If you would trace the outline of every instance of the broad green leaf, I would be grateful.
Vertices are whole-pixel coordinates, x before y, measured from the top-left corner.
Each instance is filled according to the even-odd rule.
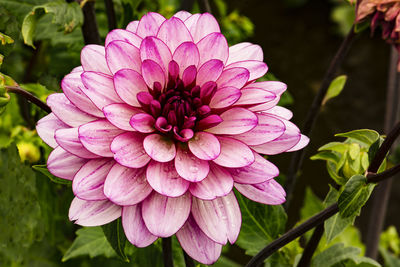
[[[347,76],[346,75],[343,75],[339,76],[332,81],[323,100],[322,105],[325,105],[326,102],[331,99],[339,95],[343,89],[345,85],[347,80]]]
[[[34,48],[33,42],[34,36],[39,19],[45,14],[53,14],[53,18],[52,23],[57,25],[64,33],[68,33],[72,32],[75,28],[83,23],[83,16],[81,10],[77,2],[68,3],[62,0],[57,0],[44,4],[33,7],[31,11],[27,14],[22,24],[22,33],[24,40],[25,44],[32,46]]]
[[[393,226],[389,226],[387,230],[381,233],[380,240],[380,244],[379,242],[380,247],[382,247],[386,249],[390,249],[392,251],[397,255],[400,255],[400,238],[396,229],[397,228]]]
[[[300,217],[302,221],[307,219],[313,216],[325,208],[322,202],[312,191],[310,187],[306,188],[305,196],[303,201],[303,205],[300,211]]]
[[[336,134],[335,136],[340,137],[345,137],[350,138],[356,140],[360,142],[364,145],[367,145],[368,147],[372,144],[378,139],[380,135],[376,131],[368,129],[361,129],[357,130],[354,130],[349,132]]]
[[[332,142],[328,143],[319,148],[318,151],[327,150],[339,152],[341,154],[345,153],[348,150],[349,146],[348,144],[340,142]]]
[[[341,218],[347,218],[358,214],[362,206],[364,206],[376,184],[366,184],[367,180],[365,176],[359,175],[355,175],[350,178],[348,182],[345,184],[343,192],[339,195],[338,202]]]
[[[33,165],[32,168],[37,171],[38,171],[48,177],[52,182],[65,185],[71,185],[72,183],[72,181],[64,179],[59,178],[51,174],[48,170],[46,165]]]
[[[381,253],[383,260],[384,258],[385,267],[399,267],[400,265],[400,258],[395,256],[395,255],[386,249],[382,247],[380,247],[379,249],[380,255]]]
[[[110,245],[105,236],[102,229],[98,226],[99,227],[85,227],[80,229],[76,231],[77,237],[69,248],[64,255],[62,259],[63,262],[76,257],[81,256],[89,256],[92,258],[98,256],[112,257],[116,255],[113,249]]]
[[[127,239],[124,232],[122,225],[121,219],[120,218],[108,224],[102,226],[102,229],[107,239],[111,246],[119,257],[125,262],[129,262],[129,259],[125,253],[125,246]]]
[[[322,151],[317,154],[309,158],[312,160],[322,160],[329,161],[335,164],[335,165],[339,162],[339,158],[338,155],[332,152],[328,151]]]
[[[349,154],[351,159],[354,160],[359,156],[360,150],[361,149],[359,144],[355,143],[351,143],[349,146]]]
[[[347,181],[348,180],[344,177],[338,174],[336,170],[336,165],[333,163],[328,161],[327,164],[327,170],[332,179],[334,179],[337,184],[340,185],[344,185]]]
[[[369,147],[368,154],[369,164],[375,156],[380,147],[384,140],[382,137],[380,137]]]
[[[364,257],[360,256],[360,252],[361,252],[359,248],[351,247],[345,247],[343,243],[338,243],[331,246],[325,250],[313,257],[311,264],[311,267],[322,267],[322,266],[326,267],[337,266],[336,264],[338,264],[351,261],[353,263],[349,266],[359,266],[380,267],[381,265],[371,259]],[[340,266],[348,266],[347,264],[337,265]]]
[[[242,224],[240,234],[236,243],[238,245],[245,250],[247,255],[254,255],[259,252],[259,250],[272,241],[284,231],[287,218],[287,216],[282,206],[278,205],[274,206],[270,205],[265,205],[251,201],[237,193],[236,195],[241,209],[242,217]]]
[[[15,144],[11,144],[8,148],[0,150],[0,213],[1,217],[0,222],[0,254],[13,261],[20,261],[22,256],[34,242],[40,240],[43,235],[42,213],[40,208],[36,186],[36,175],[29,166],[22,163],[19,157]]]
[[[353,224],[356,216],[355,215],[347,218],[342,218],[337,212],[336,214],[332,216],[332,217],[325,221],[324,226],[326,241],[328,243],[329,243],[336,237],[344,231],[348,226]],[[326,207],[327,207],[337,202],[339,196],[339,192],[334,188],[331,185],[330,188],[329,192],[326,197],[324,203]]]

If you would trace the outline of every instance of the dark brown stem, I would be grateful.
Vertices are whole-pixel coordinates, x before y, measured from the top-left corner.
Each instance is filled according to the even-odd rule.
[[[94,5],[95,7],[95,2],[93,1],[87,1],[82,8],[82,10],[84,17],[84,22],[82,26],[82,32],[84,39],[85,44],[100,44],[101,42],[97,24],[95,10]],[[77,0],[78,3],[82,2],[81,0]]]
[[[183,251],[185,263],[186,267],[195,267],[195,264],[193,259],[183,250],[181,251]]]
[[[162,238],[162,247],[163,253],[164,267],[173,267],[172,248],[172,241],[170,237],[166,238]]]
[[[14,86],[6,86],[6,89],[8,93],[12,93],[17,94],[23,97],[23,98],[36,105],[44,111],[48,113],[51,113],[51,109],[50,108],[47,104],[43,102],[38,98],[29,92],[25,90],[20,87]]]
[[[107,16],[108,20],[108,27],[109,31],[113,30],[113,29],[117,28],[116,18],[115,13],[114,5],[112,0],[104,0],[106,11]]]
[[[181,10],[182,10],[186,11],[191,12],[192,9],[194,4],[195,0],[184,0],[181,2],[180,9]]]
[[[325,74],[320,87],[317,94],[314,98],[313,102],[308,112],[302,131],[304,135],[310,136],[313,129],[321,107],[324,98],[326,94],[330,84],[334,77],[339,67],[342,63],[356,35],[354,32],[354,25],[346,37],[343,41],[336,54],[332,60],[330,66]],[[290,204],[292,193],[294,189],[297,178],[297,174],[302,165],[304,158],[305,153],[306,149],[302,149],[304,150],[297,151],[292,155],[287,177],[286,187],[287,197],[286,207],[288,207]]]
[[[200,11],[204,13],[205,12],[207,12],[211,14],[212,12],[211,13],[211,8],[208,0],[198,0],[199,5],[200,9]]]
[[[301,258],[297,266],[298,267],[306,267],[310,266],[310,263],[313,255],[323,235],[324,231],[324,224],[322,223],[316,227],[307,245],[304,250]]]
[[[383,172],[376,174],[369,174],[367,175],[368,181],[368,183],[376,183],[381,182],[385,180],[389,180],[388,178],[392,177],[400,172],[400,164],[397,165]],[[376,223],[376,214],[374,217]]]

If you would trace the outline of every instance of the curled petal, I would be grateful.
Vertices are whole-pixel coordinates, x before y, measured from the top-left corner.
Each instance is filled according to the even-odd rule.
[[[241,88],[246,84],[249,79],[249,74],[250,76],[249,70],[245,69],[247,68],[236,67],[235,68],[225,69],[220,76],[216,82],[217,83],[219,88],[226,87],[230,87]]]
[[[165,74],[167,74],[168,66],[169,63],[172,59],[172,55],[170,50],[166,44],[162,41],[156,37],[150,36],[151,37],[146,37],[142,42],[140,48],[140,56],[142,61],[149,60],[151,60],[158,64],[162,69]]]
[[[233,180],[232,175],[228,172],[227,168],[221,167],[215,164],[210,163],[210,170],[207,177],[203,180],[195,183],[191,183],[189,189],[192,195],[198,198],[205,200],[210,200],[227,195],[232,190],[233,186]]]
[[[214,241],[221,244],[225,244],[229,239],[230,243],[234,243],[239,235],[241,223],[241,212],[237,201],[233,192],[232,191],[227,195],[210,201],[193,198],[192,207],[192,214],[197,224],[204,233]]]
[[[147,136],[144,140],[143,145],[146,152],[150,157],[156,161],[161,162],[166,162],[170,161],[175,158],[176,152],[176,150],[175,143],[168,138],[160,135],[158,134],[152,134]]]
[[[217,261],[221,253],[222,245],[215,242],[206,235],[199,227],[191,215],[180,230],[176,234],[180,244],[187,254],[194,259],[204,264],[212,264]]]
[[[248,80],[251,81],[255,80],[263,76],[267,73],[268,69],[267,65],[264,62],[256,60],[244,60],[246,61],[241,61],[233,63],[227,66],[226,69],[228,69],[238,67],[246,68],[249,72],[250,76],[249,76]]]
[[[101,157],[87,150],[82,144],[79,139],[79,137],[78,128],[63,128],[65,129],[60,129],[55,131],[54,137],[59,145],[65,150],[79,157],[89,159],[97,158]]]
[[[157,13],[153,12],[149,12],[141,18],[137,27],[136,34],[143,38],[147,37],[148,36],[156,36],[160,26],[165,20],[165,18],[161,15]],[[128,30],[133,30],[133,24],[130,28],[128,24]]]
[[[286,193],[280,184],[274,180],[270,180],[259,184],[241,184],[235,183],[235,188],[242,194],[246,197],[254,201],[265,204],[270,205],[277,205],[281,204],[285,202]]]
[[[183,21],[184,21],[192,15],[192,14],[186,11],[182,10],[183,11],[180,11],[173,15],[173,17],[176,17],[182,20]]]
[[[271,92],[258,88],[243,88],[241,91],[242,94],[240,98],[235,104],[236,105],[252,105],[261,104],[275,100],[277,96]]]
[[[139,50],[136,46],[130,44],[124,41],[112,41],[106,48],[106,57],[109,68],[113,74],[122,69],[130,69],[141,72],[141,62]]]
[[[130,124],[130,120],[133,115],[143,112],[140,109],[132,107],[129,105],[122,103],[118,103],[116,104],[112,104],[108,105],[103,108],[103,112],[108,121],[112,124],[120,129],[127,131],[135,131]]]
[[[105,48],[102,46],[93,44],[89,44],[84,47],[81,52],[81,63],[84,71],[91,71],[98,72],[106,74],[111,74],[105,59]]]
[[[303,148],[308,144],[310,140],[307,136],[303,135],[301,135],[299,142],[293,147],[291,149],[287,150],[287,152],[291,152],[299,150]]]
[[[107,200],[95,201],[82,200],[76,197],[72,201],[69,211],[69,219],[82,226],[98,226],[106,224],[113,221],[121,216],[121,207],[116,205],[111,202]]]
[[[183,73],[184,70],[188,67],[192,65],[197,66],[199,62],[200,55],[197,46],[192,42],[185,42],[178,46],[173,55],[173,59],[179,66],[179,72],[180,70],[179,76],[182,77]]]
[[[200,40],[197,44],[199,50],[200,56],[200,60],[199,64],[201,65],[206,62],[212,59],[216,59],[220,60],[225,64],[228,58],[229,50],[227,41],[223,35],[219,33],[214,32],[209,34]]]
[[[126,236],[130,243],[131,243],[137,247],[145,247],[153,243],[158,237],[150,233],[145,224],[142,217],[141,204],[136,205],[128,206],[123,207],[122,212],[122,223],[124,230]]]
[[[234,104],[239,99],[241,95],[241,91],[238,89],[234,87],[223,87],[216,91],[209,104],[210,107],[215,109],[224,108],[228,107]]]
[[[144,200],[152,191],[151,187],[147,182],[144,168],[128,168],[116,163],[111,169],[108,174],[105,181],[104,186],[104,193],[108,199],[117,204],[123,206],[128,206],[137,204]]]
[[[94,159],[96,160],[91,160],[84,165],[82,167],[77,173],[74,178],[72,186],[73,191],[75,196],[85,200],[104,200],[108,198],[103,194],[104,182],[106,178],[108,173],[115,162],[109,159]]]
[[[142,215],[146,226],[153,235],[161,237],[168,237],[173,235],[180,229],[187,219],[190,213],[191,205],[191,199],[189,194],[181,195],[183,196],[173,198],[161,195],[155,192],[154,192],[142,202]]]
[[[117,72],[113,77],[114,81],[115,89],[120,98],[126,103],[132,106],[137,107],[141,107],[137,99],[137,94],[141,92],[148,92],[147,86],[141,74],[133,70],[128,69],[124,69]]]
[[[64,128],[68,128],[69,126],[67,125],[55,116],[54,113],[50,113],[38,121],[36,127],[37,132],[40,138],[47,144],[51,147],[54,148],[58,146],[58,144],[55,139],[54,136],[56,130]]]
[[[188,141],[188,146],[190,150],[197,158],[205,160],[212,160],[218,157],[221,151],[220,148],[220,144],[217,138],[212,134],[205,132],[197,132],[192,139]]]
[[[179,175],[176,171],[173,161],[164,163],[153,161],[151,161],[147,168],[146,176],[149,183],[154,190],[163,195],[170,197],[175,197],[183,195],[187,190],[189,186],[189,182],[181,177]]]
[[[164,85],[165,87],[166,79],[166,73],[162,68],[162,67],[152,60],[144,60],[142,63],[142,72],[143,78],[146,83],[148,87],[153,88],[153,87],[155,83],[159,83],[163,89]]]
[[[226,64],[228,65],[236,62],[248,60],[252,60],[263,61],[263,53],[262,49],[259,45],[255,45],[247,42],[243,42],[229,47],[229,58]]]
[[[158,31],[157,37],[165,43],[169,48],[172,53],[174,52],[179,45],[185,42],[189,42],[193,41],[191,35],[182,20],[176,17],[173,17],[163,22]]]
[[[82,166],[84,164],[89,160],[80,158],[66,151],[60,147],[58,147],[52,151],[49,156],[47,162],[47,167],[50,173],[58,177],[63,179],[72,180],[75,175]]]
[[[218,137],[221,147],[221,152],[219,156],[212,161],[217,164],[224,167],[233,168],[238,168],[247,166],[253,163],[255,159],[252,150],[246,145],[240,141],[236,140],[232,138],[224,137]]]
[[[284,119],[286,120],[290,120],[293,116],[293,113],[289,110],[283,107],[279,106],[275,106],[267,111],[267,113],[271,114]]]
[[[244,133],[252,129],[257,126],[258,120],[257,116],[252,112],[248,110],[243,108],[235,107],[224,112],[219,116],[222,118],[222,122],[215,126],[206,130],[208,132],[215,134],[229,134],[234,135]]]
[[[143,147],[143,141],[144,137],[140,134],[135,132],[125,132],[115,137],[112,141],[111,146],[111,150],[114,154],[114,159],[120,164],[127,167],[134,168],[139,168],[143,167],[150,161],[150,157],[146,153]]]
[[[197,74],[196,81],[197,85],[202,86],[206,83],[210,81],[211,81],[215,82],[220,76],[223,70],[224,66],[223,62],[221,60],[217,59],[212,59],[202,64],[201,64]]]
[[[209,171],[209,163],[196,157],[187,149],[185,149],[178,145],[177,153],[175,159],[175,167],[178,174],[183,178],[191,182],[197,182],[202,180],[208,175]]]
[[[131,119],[130,120],[130,125],[136,130],[142,133],[150,133],[155,131],[154,124],[155,126],[155,121],[154,117],[146,113],[138,113],[134,115],[133,115]]]
[[[220,29],[218,23],[214,17],[210,14],[209,13],[206,13],[202,14],[196,14],[191,16],[186,19],[185,23],[194,39],[194,42],[197,42],[209,34],[214,32],[219,33]]]
[[[113,41],[123,41],[128,43],[138,48],[139,48],[142,41],[142,40],[143,39],[133,32],[128,30],[119,29],[115,29],[113,30],[107,34],[105,42],[105,47],[106,47]],[[129,27],[131,23],[127,26]]]
[[[134,33],[138,32],[137,31],[137,30],[139,22],[140,21],[136,20],[131,22],[127,25],[126,30]]]

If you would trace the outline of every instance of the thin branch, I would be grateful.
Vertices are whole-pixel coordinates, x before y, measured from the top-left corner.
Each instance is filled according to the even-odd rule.
[[[324,231],[324,225],[322,222],[321,224],[317,226],[312,235],[306,247],[303,252],[302,256],[297,266],[298,267],[306,267],[310,266],[310,263],[313,255],[323,235]]]
[[[167,237],[169,238],[162,238],[162,247],[163,253],[164,267],[173,267],[172,248],[172,242],[171,237]]]
[[[184,256],[185,263],[186,267],[195,267],[195,264],[193,259],[182,249]]]
[[[116,18],[115,13],[114,5],[113,4],[113,0],[104,0],[106,11],[107,16],[108,20],[108,25],[109,31],[113,30],[113,29],[117,28]]]
[[[195,0],[183,0],[181,3],[181,4],[179,9],[182,10],[186,11],[191,12],[192,9],[194,4]]]
[[[198,0],[199,5],[200,9],[200,11],[204,13],[205,12],[207,12],[211,14],[212,12],[211,13],[211,8],[208,0]]]
[[[354,32],[354,26],[353,26],[346,37],[343,41],[336,54],[332,60],[329,67],[326,72],[323,79],[320,87],[317,94],[314,98],[313,102],[308,112],[302,131],[304,135],[310,136],[313,129],[321,107],[324,98],[337,70],[344,60],[351,45],[356,35]],[[294,152],[292,156],[287,177],[286,187],[287,197],[286,207],[288,207],[290,203],[292,192],[294,189],[298,172],[302,165],[304,158],[306,149],[302,149],[302,150]]]
[[[84,39],[85,44],[100,44],[101,42],[100,36],[96,19],[95,8],[94,9],[95,2],[93,1],[85,1],[83,8],[82,6],[82,10],[84,17],[84,22],[82,26],[82,32]],[[75,0],[79,3],[83,2],[81,1],[83,0]]]
[[[368,181],[368,183],[376,183],[381,182],[399,173],[400,173],[400,164],[397,164],[397,165],[383,172],[375,174],[376,173],[369,174],[367,175]]]
[[[47,104],[43,102],[38,98],[29,92],[25,90],[20,87],[16,86],[5,86],[8,93],[12,93],[17,94],[23,97],[30,102],[34,104],[40,108],[44,111],[48,113],[51,113],[51,109],[50,108]]]

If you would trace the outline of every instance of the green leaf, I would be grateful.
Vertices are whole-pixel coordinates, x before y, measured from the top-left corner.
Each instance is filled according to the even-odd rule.
[[[325,208],[321,200],[312,192],[311,188],[307,187],[306,189],[305,196],[303,202],[303,206],[300,211],[300,217],[302,221],[307,219],[313,216]]]
[[[379,249],[380,255],[381,253],[383,260],[384,258],[385,267],[399,267],[400,265],[400,258],[397,257],[392,253],[386,249],[382,247],[380,247]]]
[[[14,43],[14,40],[10,37],[0,32],[0,41],[2,45],[10,44]]]
[[[344,231],[348,226],[353,224],[356,216],[355,215],[347,218],[342,218],[339,214],[335,213],[332,217],[325,221],[324,226],[326,241],[328,243],[330,243],[333,239]],[[331,185],[330,188],[329,193],[328,193],[324,202],[325,206],[327,207],[336,202],[337,202],[339,196],[339,192],[334,188]]]
[[[323,266],[325,267],[336,266],[336,265],[344,262],[349,261],[353,262],[352,266],[360,266],[380,267],[381,265],[371,259],[364,257],[360,256],[360,252],[361,252],[359,248],[351,247],[345,247],[343,243],[338,243],[331,246],[314,257],[311,264],[311,267],[319,267]],[[346,263],[344,266],[348,266]]]
[[[335,164],[336,165],[339,161],[340,160],[337,154],[334,153],[329,151],[323,151],[309,158],[312,160],[322,160],[329,161]]]
[[[359,156],[360,150],[361,149],[359,145],[360,144],[355,143],[351,143],[349,146],[349,152],[350,158],[354,160]]]
[[[395,226],[389,226],[387,230],[381,233],[379,246],[385,248],[385,249],[389,249],[395,253],[396,255],[400,255],[400,238]]]
[[[287,216],[282,206],[278,205],[273,206],[271,205],[265,205],[251,201],[237,193],[236,195],[241,209],[242,217],[242,224],[240,234],[236,243],[238,245],[245,250],[247,255],[254,255],[259,252],[259,250],[272,241],[284,231],[287,218]]]
[[[345,137],[350,138],[356,140],[360,142],[364,145],[367,145],[368,147],[372,144],[378,139],[380,135],[376,131],[368,129],[361,129],[357,130],[354,130],[349,132],[336,134],[335,136],[340,137]]]
[[[64,262],[75,257],[89,255],[91,258],[102,255],[108,258],[116,255],[113,249],[110,245],[105,236],[101,227],[85,227],[76,231],[77,237],[69,248],[64,255],[62,259],[63,263]]]
[[[339,76],[332,81],[323,100],[322,105],[325,105],[326,102],[331,99],[339,95],[343,89],[345,85],[347,80],[347,76],[346,75],[343,75]]]
[[[72,181],[64,179],[59,178],[51,174],[48,170],[46,165],[33,165],[32,168],[37,171],[43,174],[49,178],[52,182],[65,185],[71,185],[72,183]]]
[[[122,225],[121,219],[120,218],[108,224],[102,226],[102,229],[107,239],[111,246],[119,257],[125,262],[129,262],[129,259],[125,253],[125,246],[127,239],[124,232]]]
[[[369,147],[368,152],[368,154],[369,164],[375,156],[380,147],[384,140],[382,137],[380,137]]]
[[[361,207],[365,204],[369,197],[372,191],[376,184],[367,184],[367,180],[365,176],[359,175],[353,175],[345,185],[343,191],[340,195],[338,201],[339,208],[340,212],[340,215],[344,218],[350,217],[358,214]]]
[[[75,2],[69,3],[63,0],[57,0],[41,5],[36,6],[32,8],[31,12],[26,15],[22,24],[22,34],[25,44],[26,44],[35,48],[33,44],[33,40],[37,25],[40,18],[46,14],[53,14],[53,18],[52,23],[57,25],[64,33],[68,33],[72,32],[75,28],[83,23],[83,15],[78,3]]]
[[[350,147],[348,147],[349,145],[345,143],[339,142],[331,142],[329,143],[328,143],[319,148],[318,151],[327,150],[333,151],[337,152],[341,154],[345,153],[348,149]]]

